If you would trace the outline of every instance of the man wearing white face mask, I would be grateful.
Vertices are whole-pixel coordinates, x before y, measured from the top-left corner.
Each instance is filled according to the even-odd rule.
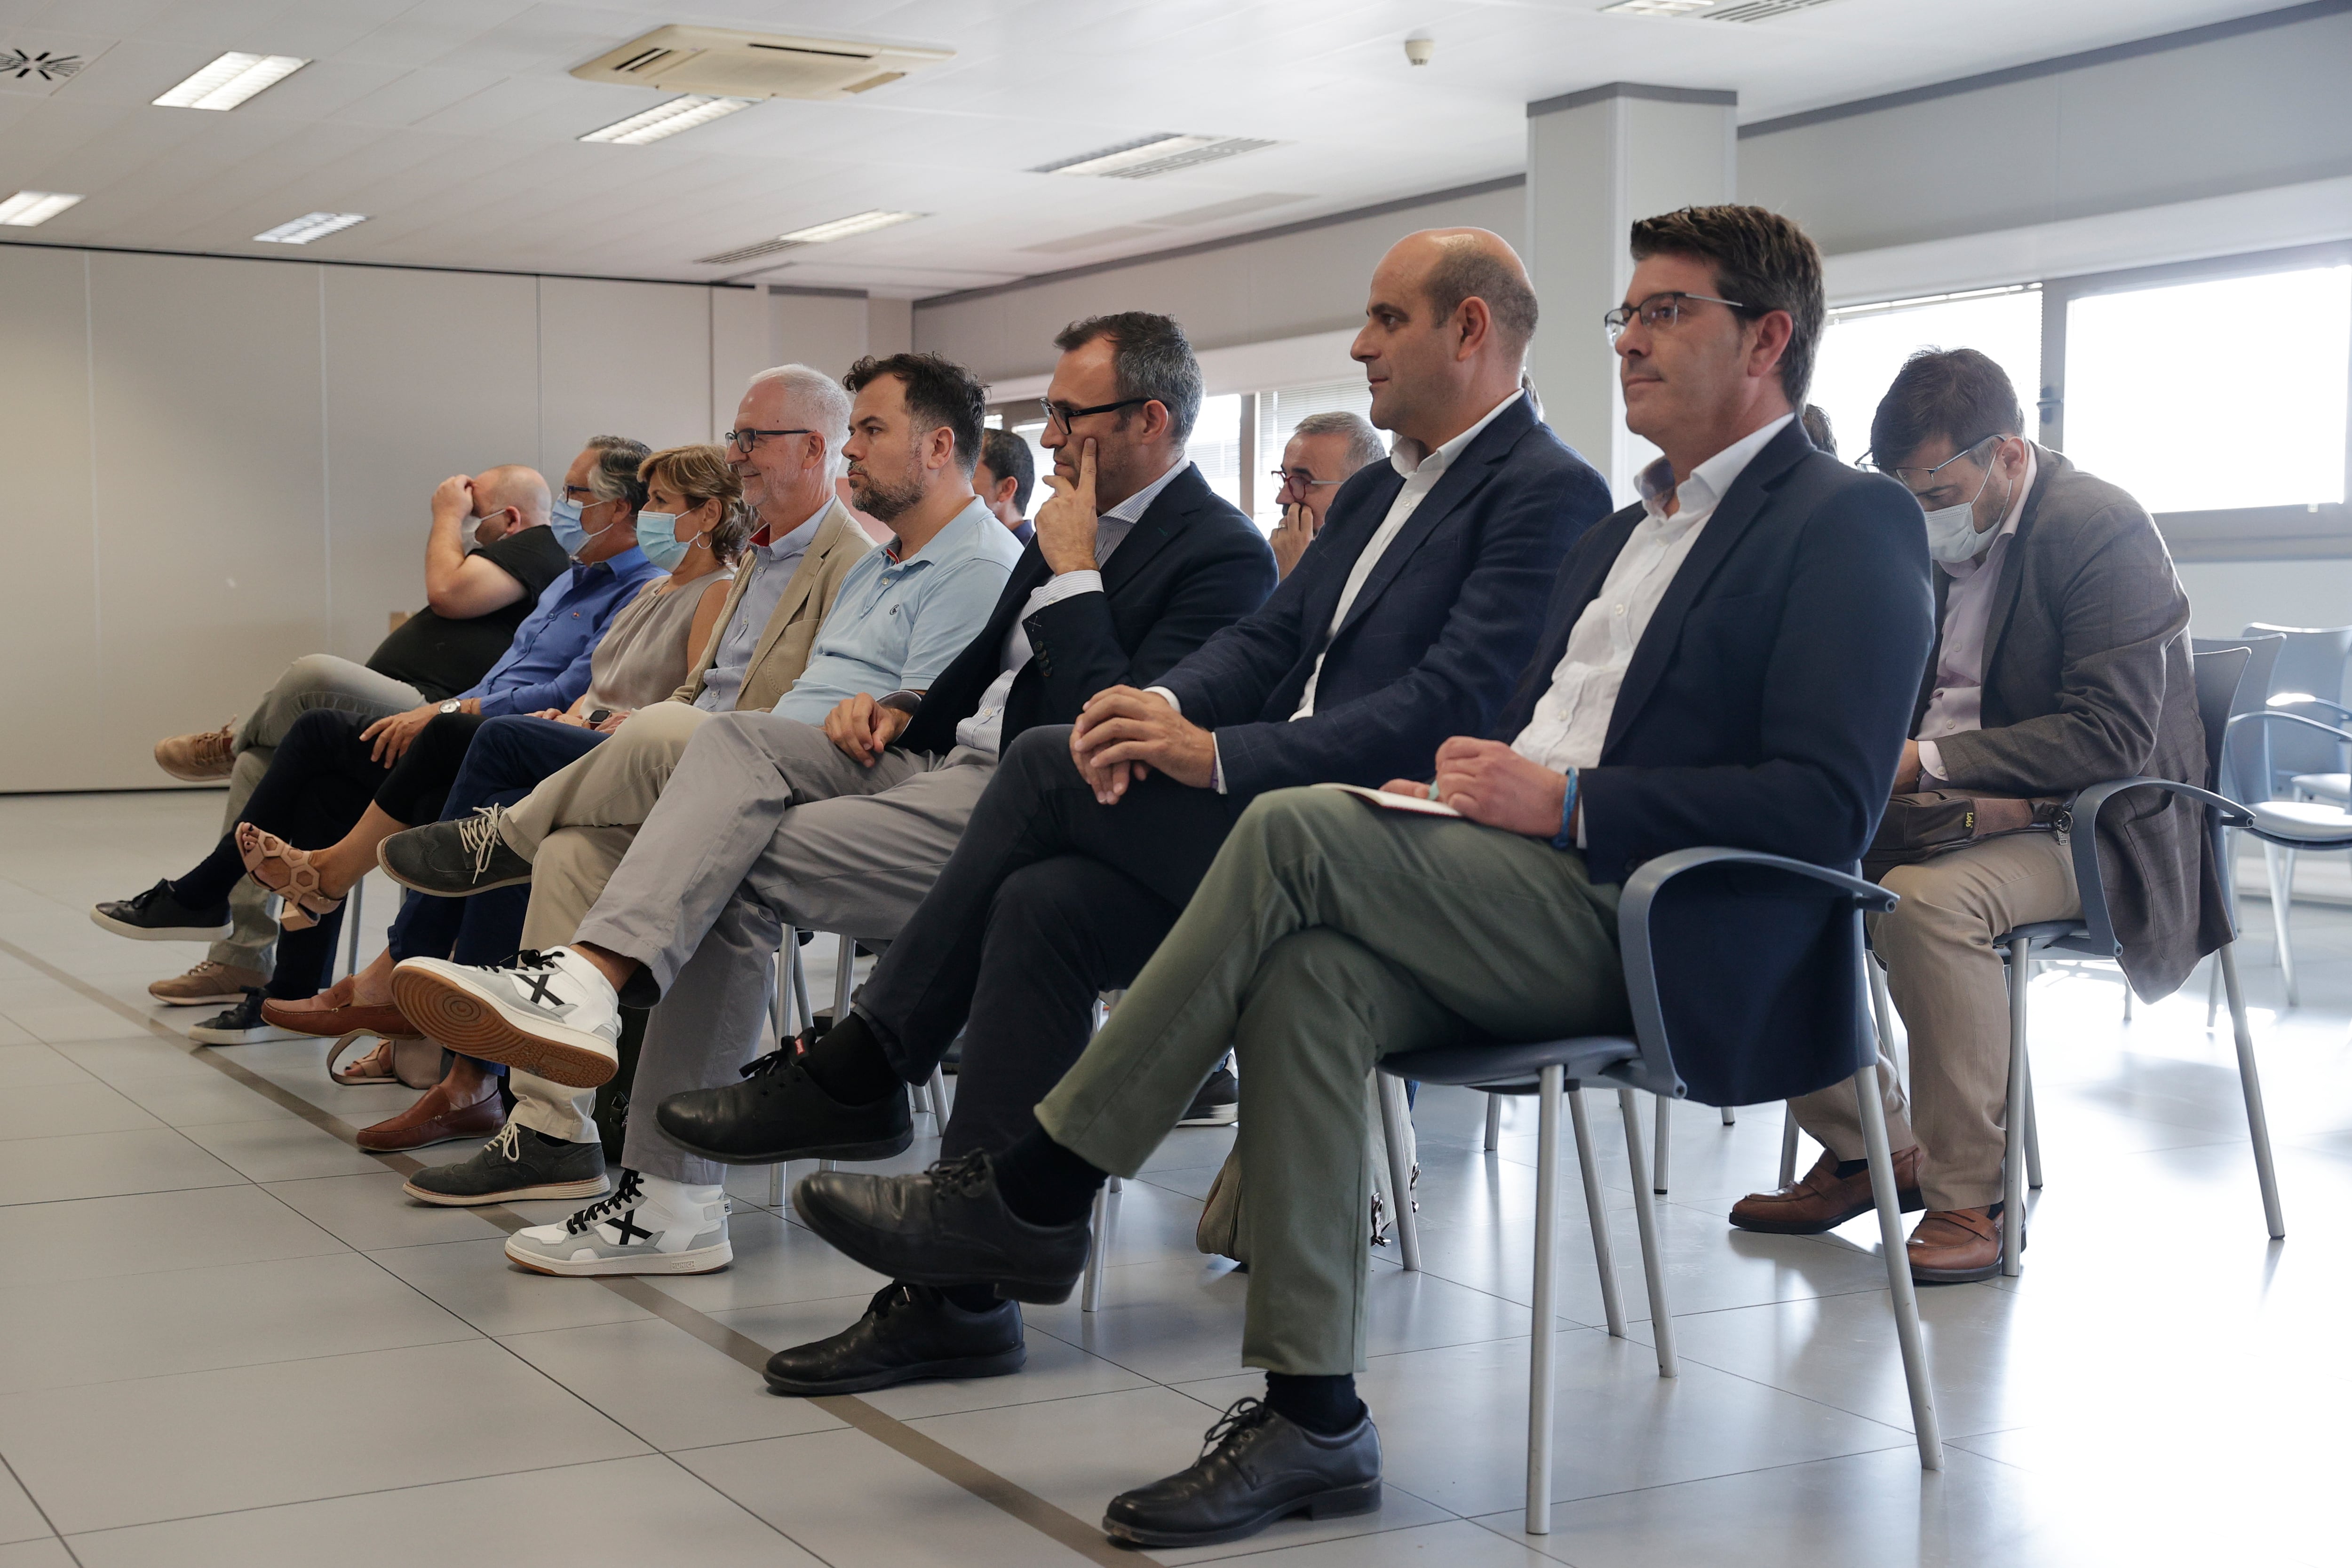
[[[2188,639],[2189,602],[2150,517],[2130,496],[2021,436],[2021,409],[2004,371],[1982,352],[1924,350],[1908,361],[1877,410],[1871,434],[1874,463],[1919,499],[1934,561],[1939,628],[1894,787],[2004,797],[2066,798],[2095,783],[2138,775],[2202,784],[2205,753]],[[1914,1277],[1925,1283],[1984,1280],[1999,1270],[2010,1022],[2004,966],[1991,941],[2021,924],[2079,916],[2082,905],[2066,833],[2028,831],[1890,869],[1882,879],[1904,902],[1874,925],[1874,942],[1909,1033],[1911,1074],[1908,1106],[1889,1061],[1880,1062],[1896,1165],[1908,1206],[1927,1209],[1908,1244]],[[2229,935],[2217,872],[2198,809],[2172,796],[2143,794],[2102,822],[2101,856],[2123,969],[2143,999],[2161,998]],[[1797,1118],[1829,1151],[1799,1185],[1743,1199],[1730,1214],[1736,1226],[1780,1233],[1822,1232],[1870,1207],[1861,1131],[1851,1098],[1826,1092],[1795,1102]]]

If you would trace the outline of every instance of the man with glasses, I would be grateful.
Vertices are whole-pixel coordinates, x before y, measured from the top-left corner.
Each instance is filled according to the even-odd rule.
[[[1332,501],[1345,480],[1386,455],[1374,426],[1360,415],[1342,410],[1312,414],[1298,423],[1286,445],[1281,465],[1271,476],[1277,483],[1276,501],[1283,508],[1283,516],[1269,539],[1280,574],[1286,578],[1321,528]]]
[[[2021,436],[2022,411],[2005,372],[1984,353],[1926,350],[1907,361],[1874,414],[1870,464],[1902,482],[1925,513],[1940,631],[1923,675],[1894,789],[2059,799],[2102,781],[2140,775],[2202,784],[2206,761],[2188,637],[2189,602],[2151,518],[2130,496]],[[1995,838],[1887,872],[1882,880],[1903,902],[1874,925],[1874,942],[1909,1039],[1909,1104],[1890,1060],[1880,1062],[1896,1167],[1909,1207],[1927,1209],[1907,1244],[1914,1279],[1933,1283],[1986,1280],[2000,1267],[2008,1071],[2010,1019],[2004,965],[1992,942],[2020,924],[2079,917],[2082,906],[2066,832],[2032,831]],[[2228,922],[2200,807],[2168,794],[2143,793],[2105,817],[2100,839],[2107,896],[2127,981],[2147,1001],[2170,994],[2201,956],[2228,938]],[[1744,1229],[1801,1234],[1821,1233],[1872,1207],[1853,1096],[1828,1090],[1795,1102],[1796,1117],[1827,1151],[1798,1185],[1741,1199],[1729,1218]]]

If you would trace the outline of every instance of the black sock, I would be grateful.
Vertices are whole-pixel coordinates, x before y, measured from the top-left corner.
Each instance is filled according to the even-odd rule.
[[[1017,1218],[1035,1226],[1056,1226],[1085,1218],[1108,1175],[1053,1141],[1041,1128],[1033,1129],[993,1163],[997,1188],[1008,1209]]]
[[[1838,1161],[1834,1173],[1837,1179],[1844,1180],[1867,1171],[1868,1162],[1866,1158]]]
[[[863,1017],[853,1010],[810,1047],[799,1061],[820,1089],[843,1104],[869,1104],[903,1087],[877,1035]]]
[[[940,1287],[940,1293],[946,1301],[962,1311],[973,1313],[993,1312],[1003,1302],[992,1284],[985,1283],[968,1284]]]
[[[1352,1375],[1294,1375],[1269,1372],[1266,1375],[1267,1392],[1265,1402],[1276,1413],[1310,1432],[1324,1436],[1337,1436],[1351,1429],[1364,1415],[1366,1408],[1358,1397]]]

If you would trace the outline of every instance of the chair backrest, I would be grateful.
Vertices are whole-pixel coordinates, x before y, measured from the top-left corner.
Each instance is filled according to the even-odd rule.
[[[2287,693],[2303,692],[2333,702],[2342,702],[2347,663],[2352,660],[2352,626],[2331,628],[2298,628],[2253,622],[2244,629],[2246,637],[2276,633],[2284,637],[2263,699]],[[2341,748],[2326,737],[2312,732],[2294,733],[2293,727],[2244,727],[2266,732],[2269,769],[2259,782],[2261,799],[2275,795],[2293,774],[2342,770],[2344,764]],[[2284,710],[2332,724],[2338,721],[2332,710],[2290,706]],[[2258,782],[2251,778],[2239,780],[2250,788]]]
[[[2229,719],[2240,711],[2244,691],[2253,684],[2247,678],[2252,669],[2253,649],[2244,646],[2224,646],[2194,652],[2192,656],[2200,716],[2204,731],[2208,763],[2205,788],[2222,793],[2223,752]]]
[[[2285,641],[2284,634],[2271,633],[2235,639],[2191,638],[2192,653],[2199,655],[2230,648],[2246,648],[2252,653],[2229,710],[2231,717],[2263,708],[2271,691],[2273,667]],[[2263,780],[2262,759],[2263,737],[2257,727],[2244,727],[2237,736],[2228,741],[2221,769],[2208,787],[2238,800],[2266,798],[2271,791]],[[2209,765],[2217,757],[2209,740]]]

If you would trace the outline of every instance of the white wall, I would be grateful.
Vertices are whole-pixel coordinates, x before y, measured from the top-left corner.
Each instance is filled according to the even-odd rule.
[[[291,658],[318,650],[362,660],[385,632],[389,612],[420,605],[426,497],[441,477],[504,462],[534,462],[554,479],[589,434],[619,433],[659,445],[709,439],[730,418],[742,380],[772,355],[759,295],[751,290],[1,246],[0,262],[0,461],[13,478],[0,500],[14,570],[12,612],[0,619],[0,657],[13,674],[0,701],[0,791],[166,787],[150,755],[155,738],[240,716]]]

